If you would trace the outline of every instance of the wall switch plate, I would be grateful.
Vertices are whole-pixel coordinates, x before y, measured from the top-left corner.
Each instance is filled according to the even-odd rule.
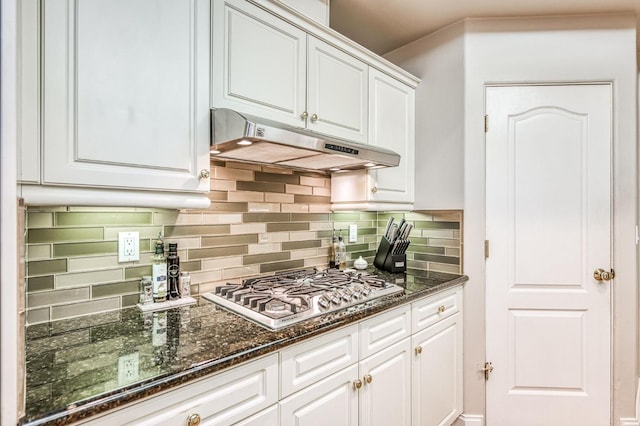
[[[357,225],[355,224],[351,224],[353,225],[349,225],[349,241],[350,243],[357,242]]]
[[[138,351],[130,354],[120,356],[118,360],[118,385],[120,386],[128,384],[137,381],[139,378],[139,356]]]
[[[140,257],[139,242],[139,232],[118,232],[118,262],[138,261]]]

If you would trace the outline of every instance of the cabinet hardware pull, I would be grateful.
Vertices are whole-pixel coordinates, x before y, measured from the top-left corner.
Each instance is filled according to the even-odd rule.
[[[374,193],[376,193],[378,189],[377,188],[376,186],[375,186],[371,188],[371,192]]]
[[[446,308],[444,305],[440,305],[438,308],[438,312],[441,313],[443,313],[446,309]]]
[[[366,384],[370,384],[372,381],[372,376],[370,374],[366,374],[364,377],[364,380]]]
[[[306,120],[308,118],[308,114],[305,110],[301,115],[301,119],[304,120]]]
[[[201,419],[199,415],[197,414],[192,414],[188,417],[187,421],[187,425],[190,426],[198,426],[200,423]]]
[[[417,346],[415,349],[415,354],[418,355],[422,353],[422,348],[421,346]]]
[[[362,386],[362,381],[358,379],[356,379],[353,383],[355,389],[360,389]]]
[[[210,177],[210,171],[206,169],[202,169],[199,175],[200,179],[206,179]]]
[[[316,122],[318,119],[319,118],[317,114],[312,114],[310,118],[311,122]]]

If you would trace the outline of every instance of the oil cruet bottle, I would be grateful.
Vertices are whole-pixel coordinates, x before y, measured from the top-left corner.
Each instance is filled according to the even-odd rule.
[[[161,239],[156,241],[155,252],[152,258],[152,269],[153,291],[153,298],[154,302],[162,302],[167,300],[167,266],[166,259],[164,255],[164,245]]]
[[[180,263],[178,254],[177,253],[177,243],[169,243],[169,249],[167,259],[167,274],[169,294],[169,299],[174,300],[180,298],[180,286],[179,282],[180,274],[179,267]]]

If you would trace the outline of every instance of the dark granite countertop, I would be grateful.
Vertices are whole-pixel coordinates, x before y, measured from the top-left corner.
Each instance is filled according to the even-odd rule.
[[[135,307],[112,312],[28,326],[26,330],[26,413],[19,424],[38,425],[44,424],[57,425],[77,421],[246,361],[394,307],[468,281],[466,276],[414,270],[410,270],[405,274],[385,274],[388,280],[404,287],[404,293],[367,302],[333,314],[329,314],[275,331],[269,330],[198,297],[198,304],[167,310],[165,315],[155,316],[150,313],[143,314]],[[119,370],[119,359],[126,355],[138,360],[138,376],[123,377]],[[167,327],[165,333],[158,333],[157,321],[166,319]]]

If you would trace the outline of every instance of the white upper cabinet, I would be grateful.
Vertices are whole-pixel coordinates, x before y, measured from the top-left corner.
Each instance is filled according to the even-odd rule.
[[[42,184],[99,188],[167,191],[181,193],[206,193],[209,189],[209,85],[210,15],[209,2],[205,0],[130,1],[124,0],[49,0],[42,3],[43,28],[42,57]]]
[[[415,89],[373,68],[369,68],[369,132],[368,143],[392,150],[398,153],[401,157],[399,166],[363,172],[340,173],[332,175],[332,201],[334,210],[345,209],[389,210],[403,208],[411,210],[414,198],[415,165],[414,161],[415,141]]]
[[[225,107],[324,134],[362,142],[366,142],[367,124],[367,64],[290,24],[261,8],[240,0],[226,0],[214,2],[213,63],[213,107]]]

